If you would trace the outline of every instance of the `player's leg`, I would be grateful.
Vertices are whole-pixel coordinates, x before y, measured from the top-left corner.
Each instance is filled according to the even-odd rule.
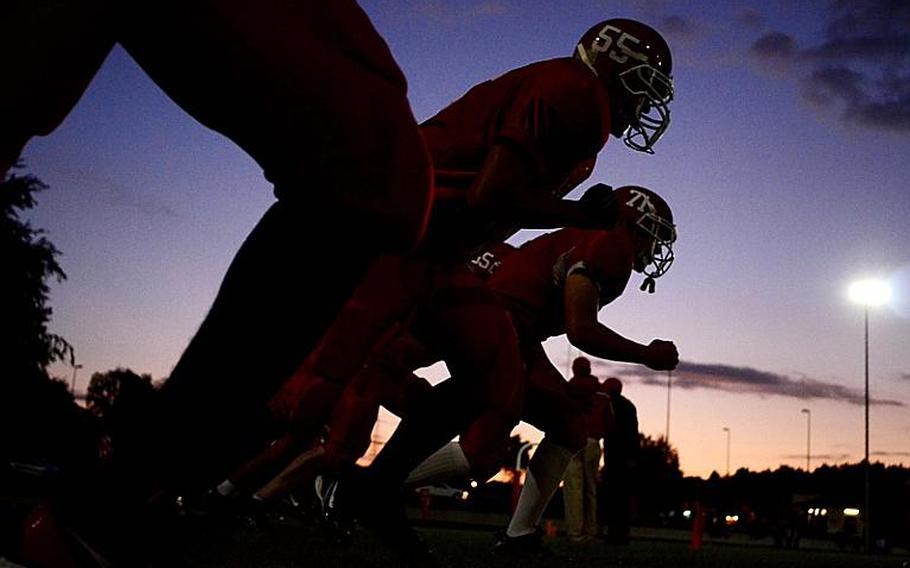
[[[586,425],[582,414],[577,411],[568,396],[565,380],[548,359],[540,344],[525,349],[525,361],[528,367],[527,391],[522,419],[547,433],[544,440],[538,447],[529,465],[526,482],[519,497],[518,505],[506,531],[506,537],[515,538],[534,533],[544,511],[562,479],[566,468],[572,456],[583,448],[586,438]]]
[[[319,472],[335,473],[354,464],[367,450],[372,440],[371,434],[377,419],[380,404],[401,418],[431,389],[428,382],[412,373],[411,369],[428,365],[436,361],[436,357],[408,333],[397,329],[377,347],[369,362],[344,389],[343,395],[331,408],[327,439],[325,444],[306,452],[256,493],[261,497],[268,499],[275,498],[309,484]]]
[[[583,527],[584,535],[590,538],[598,537],[599,529],[597,514],[597,475],[600,463],[601,452],[599,441],[593,438],[588,438],[583,454],[583,486],[584,520]]]
[[[342,390],[342,385],[328,380],[314,372],[312,363],[322,347],[322,342],[317,349],[310,353],[306,360],[281,387],[268,403],[272,415],[278,420],[287,425],[289,431],[298,438],[307,440],[319,437],[323,431],[327,418],[336,404]]]
[[[0,174],[1,179],[16,161],[30,138],[37,135],[47,135],[57,127],[77,102],[115,43],[109,19],[109,0],[13,0],[4,2],[0,19],[0,77],[5,78],[0,93]]]
[[[163,425],[156,425],[150,434],[162,437],[161,462],[174,481],[187,475],[206,485],[214,480],[209,476],[223,474],[261,445],[271,420],[266,403],[281,384],[302,363],[351,292],[370,259],[365,255],[352,253],[343,260],[332,251],[312,250],[310,244],[325,236],[311,226],[300,223],[301,212],[293,205],[280,201],[272,207],[241,248],[230,267],[210,311],[161,390],[164,400]],[[323,271],[333,274],[331,279],[318,277]],[[306,255],[307,263],[296,261]]]
[[[433,335],[432,347],[442,352],[453,377],[430,390],[401,423],[368,470],[359,490],[359,519],[393,547],[422,561],[427,559],[427,550],[407,523],[400,491],[407,478],[428,457],[438,458],[442,454],[448,470],[452,467],[466,469],[464,455],[453,455],[447,450],[460,448],[451,444],[437,451],[484,410],[514,411],[514,421],[519,414],[514,406],[520,399],[520,386],[523,372],[514,329],[508,316],[482,285],[476,285],[476,278],[466,272],[474,280],[470,283],[453,280],[435,291]],[[357,502],[357,493],[348,502]],[[378,494],[383,496],[381,501],[373,497]]]
[[[290,379],[285,382],[269,404],[274,414],[286,417],[293,430],[306,437],[311,437],[322,431],[331,419],[347,384],[352,381],[365,366],[370,354],[381,344],[398,333],[397,321],[408,311],[420,287],[420,281],[425,269],[424,263],[413,263],[397,256],[383,256],[372,262],[367,273],[319,343]]]
[[[269,445],[251,460],[242,465],[223,483],[218,488],[219,493],[224,496],[229,496],[235,493],[250,495],[256,493],[256,489],[271,479],[298,456],[318,444],[319,440],[313,437],[305,438],[294,432],[289,432]]]
[[[346,489],[340,492],[340,508],[354,511],[360,521],[375,531],[380,538],[402,553],[426,560],[426,549],[410,528],[405,517],[400,491],[405,481],[416,467],[464,428],[485,408],[508,408],[518,397],[514,396],[520,385],[522,369],[514,330],[505,311],[477,278],[465,270],[466,280],[448,276],[443,279],[445,287],[436,286],[432,308],[422,314],[413,329],[422,340],[432,335],[431,347],[445,353],[448,367],[471,378],[475,370],[487,380],[447,380],[420,397],[399,425],[396,431],[364,475],[356,474],[342,481]],[[365,386],[386,384],[393,381],[371,381]],[[486,385],[489,380],[499,380],[507,385]]]
[[[506,453],[510,434],[517,422],[514,417],[520,414],[520,409],[504,412],[500,409],[483,411],[459,434],[459,440],[448,443],[417,465],[409,474],[405,482],[406,486],[418,486],[433,482],[461,479],[469,477],[482,481],[487,480],[501,468],[503,455]]]
[[[521,388],[524,370],[518,350],[517,337],[509,317],[492,292],[467,270],[455,270],[442,280],[435,291],[430,315],[417,326],[416,333],[427,340],[433,349],[442,354],[452,375],[451,379],[437,386],[400,425],[370,468],[376,476],[392,486],[400,486],[410,471],[483,413],[500,414],[505,420],[517,422],[520,410]]]
[[[321,471],[336,472],[343,467],[350,466],[365,452],[371,441],[371,435],[381,403],[401,417],[414,399],[430,387],[427,382],[412,375],[411,369],[430,364],[437,359],[398,325],[389,325],[408,309],[425,269],[425,264],[387,256],[378,259],[321,341],[319,347],[311,353],[306,362],[273,398],[273,407],[288,406],[279,401],[296,398],[298,405],[293,422],[295,431],[313,432],[328,425],[327,441],[299,456],[256,493],[260,498],[273,499],[310,484]]]
[[[434,364],[439,358],[411,333],[406,323],[387,334],[375,348],[368,361],[346,386],[329,424],[329,433],[326,445],[326,466],[329,471],[337,472],[352,465],[368,448],[371,441],[371,434],[381,404],[398,417],[405,417],[429,390],[429,383],[413,374],[413,370]]]
[[[342,391],[341,385],[326,380],[313,372],[312,365],[324,344],[324,340],[318,348],[311,352],[307,359],[281,387],[269,401],[268,407],[275,420],[286,427],[286,432],[251,459],[243,464],[216,488],[217,493],[225,498],[238,493],[248,495],[277,475],[302,453],[319,443],[324,426]]]
[[[300,222],[321,223],[335,232],[308,244],[312,247],[338,247],[337,237],[361,226],[369,228],[370,240],[357,243],[359,247],[386,250],[413,247],[424,228],[431,196],[430,162],[406,97],[407,84],[387,46],[354,0],[316,0],[307,2],[224,0],[138,0],[118,5],[118,38],[133,58],[174,101],[204,125],[230,138],[254,158],[263,168],[280,198],[293,198],[322,213]]]
[[[569,462],[563,475],[563,497],[567,537],[573,541],[579,540],[583,532],[584,514],[583,491],[584,481],[582,461],[580,456],[576,455]]]

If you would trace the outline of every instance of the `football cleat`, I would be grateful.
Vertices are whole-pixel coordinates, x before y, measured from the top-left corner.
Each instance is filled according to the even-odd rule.
[[[552,556],[552,551],[542,543],[543,532],[538,526],[534,532],[515,537],[510,537],[503,531],[497,533],[493,548],[493,552],[498,555],[507,556],[542,557]]]

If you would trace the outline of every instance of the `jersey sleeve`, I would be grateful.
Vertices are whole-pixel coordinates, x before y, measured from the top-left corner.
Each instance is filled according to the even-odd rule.
[[[621,294],[625,288],[631,275],[633,260],[630,248],[621,240],[610,238],[610,233],[602,232],[601,234],[574,248],[569,257],[567,275],[581,274],[587,277],[597,286],[602,305],[609,303]]]
[[[529,74],[519,85],[511,102],[504,111],[494,142],[517,148],[530,159],[538,173],[569,170],[577,163],[592,159],[602,148],[608,131],[603,130],[605,108],[599,102],[590,82],[574,73],[564,71],[553,73],[542,72]]]

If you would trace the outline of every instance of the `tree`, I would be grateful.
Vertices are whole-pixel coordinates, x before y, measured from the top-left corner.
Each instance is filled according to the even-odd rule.
[[[640,434],[640,449],[637,456],[637,465],[635,471],[636,499],[639,514],[642,520],[652,520],[669,511],[680,511],[685,498],[682,472],[679,467],[678,452],[663,437],[653,438]]]
[[[49,462],[71,470],[85,470],[91,462],[96,430],[91,417],[76,404],[65,383],[48,377],[47,367],[57,360],[73,362],[73,348],[62,337],[47,330],[53,312],[49,306],[49,280],[63,281],[66,276],[56,259],[60,252],[46,237],[43,230],[34,228],[21,214],[35,206],[35,194],[48,188],[36,176],[11,174],[0,181],[0,260],[3,272],[3,291],[0,297],[0,404],[0,455],[15,460]]]
[[[150,395],[154,389],[151,375],[147,374],[140,375],[127,368],[119,367],[110,371],[94,373],[90,380],[86,395],[86,402],[90,411],[103,420],[109,417],[110,411],[117,403],[130,398],[137,398]]]
[[[3,267],[5,292],[0,297],[0,311],[3,315],[0,331],[0,340],[4,372],[20,378],[47,377],[47,366],[58,360],[73,360],[73,348],[63,338],[47,331],[52,311],[48,304],[49,294],[48,280],[53,279],[60,283],[67,278],[57,260],[60,251],[47,239],[43,230],[34,228],[20,215],[36,205],[35,194],[48,188],[45,184],[32,175],[19,176],[12,174],[0,182],[0,257]]]

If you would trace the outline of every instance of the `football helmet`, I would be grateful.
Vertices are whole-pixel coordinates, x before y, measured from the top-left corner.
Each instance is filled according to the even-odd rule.
[[[644,274],[646,278],[641,288],[653,293],[655,280],[667,272],[674,261],[673,245],[677,236],[676,228],[673,222],[672,212],[666,202],[658,195],[649,189],[638,186],[623,186],[614,191],[619,207],[619,223],[625,222],[628,226],[639,228],[652,238],[636,252],[635,270]]]
[[[617,101],[616,108],[611,108],[613,121],[613,135],[623,136],[624,143],[632,149],[653,154],[653,145],[659,140],[670,124],[669,103],[673,100],[672,60],[669,48],[662,36],[654,29],[637,21],[625,19],[610,19],[599,23],[588,30],[581,38],[576,47],[575,56],[587,65],[604,83],[612,99]]]

